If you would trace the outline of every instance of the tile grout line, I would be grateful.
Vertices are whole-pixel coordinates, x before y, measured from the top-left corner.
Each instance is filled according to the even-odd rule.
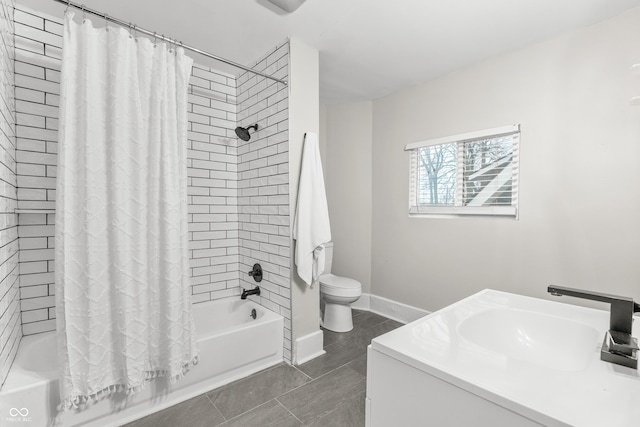
[[[347,365],[355,360],[356,359],[351,359],[351,360],[324,373],[316,378],[313,378],[301,371],[299,371],[312,380],[308,382],[288,391],[287,393],[283,393],[283,395],[288,393],[313,382],[318,380],[332,373],[337,370],[347,366]],[[351,369],[355,371],[353,368],[349,368]]]
[[[266,405],[273,400],[277,401],[277,397],[269,400],[251,408],[243,412],[228,419],[227,420],[225,416],[225,421],[223,424],[230,422],[240,417],[245,415],[250,412],[259,408]],[[278,403],[280,403],[279,400]]]
[[[307,382],[289,390],[286,392],[275,398],[273,398],[277,400],[280,396],[281,397],[298,389],[312,383],[341,368],[344,367],[356,359],[352,359],[344,364],[337,367],[321,375],[316,378],[311,377],[302,371],[294,365],[289,365],[301,373],[311,381]],[[283,404],[279,401],[278,401],[281,405]]]
[[[212,405],[220,414],[223,418],[224,419],[223,423],[227,421],[227,419],[225,415],[222,412],[215,404],[211,399],[209,396],[208,392],[206,392],[204,393],[207,399]]]
[[[232,384],[242,382],[260,374],[267,372],[281,365],[277,364],[262,371],[257,372],[247,377],[240,379],[228,384],[226,384],[218,388],[209,391],[205,393],[207,398],[217,410],[218,410],[225,420],[224,423],[225,423],[231,420],[247,413],[269,402],[270,400],[268,401],[248,409],[245,411],[237,415],[230,418],[227,418],[224,414],[216,405],[211,399],[209,395],[209,392],[215,391],[226,387]]]
[[[310,380],[289,390],[274,398],[275,399],[296,390],[308,384],[309,384],[316,380],[312,378],[303,372],[301,371],[293,365],[289,365],[292,367],[309,379]]]
[[[296,367],[299,370],[313,381],[317,380],[325,376],[326,375],[331,373],[338,369],[342,368],[356,360],[356,358],[354,358],[341,365],[338,366],[331,370],[324,373],[316,378],[313,378],[308,375]],[[335,342],[322,349],[326,351],[328,347],[329,348],[337,345],[341,343]],[[362,328],[366,330],[368,328]],[[366,350],[364,354],[366,355]]]
[[[312,380],[309,383],[319,379],[333,372],[338,369],[343,368],[351,363],[356,359],[354,358],[343,364],[338,366],[331,370],[324,373],[316,378],[312,378],[308,375],[295,366],[294,367]],[[378,323],[369,327],[372,327],[384,323],[390,320],[389,318],[385,318],[385,319]],[[326,349],[339,344],[339,342],[335,342],[322,349],[326,351]],[[357,317],[365,313],[364,312],[352,317]],[[369,328],[362,328],[362,326],[357,326],[365,330],[371,329]],[[385,316],[380,316],[383,317]],[[366,355],[366,350],[365,353]]]
[[[301,420],[286,407],[283,403],[278,400],[278,398],[274,398],[274,400],[290,414],[298,421],[299,421],[302,426],[303,426],[306,424]]]
[[[275,400],[290,413],[294,416],[294,418],[301,422],[303,426],[307,425],[294,414],[281,402],[280,402],[279,398],[287,394],[315,381],[345,366],[350,363],[356,359],[353,359],[343,365],[342,365],[331,370],[315,379],[311,378],[311,381],[308,382],[286,392],[279,396],[273,399]],[[338,408],[334,408],[330,411],[317,419],[314,422],[327,416],[335,412],[341,406],[345,404],[344,402],[339,404]],[[364,380],[366,383],[366,376],[364,376]],[[301,371],[304,375],[308,377],[305,373]]]
[[[296,365],[289,365],[292,367],[297,371],[304,375],[306,377],[310,380],[309,382],[313,381],[313,378],[308,375],[304,372],[299,369]]]

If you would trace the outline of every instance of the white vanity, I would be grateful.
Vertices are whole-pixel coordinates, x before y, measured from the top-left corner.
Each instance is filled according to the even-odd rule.
[[[366,423],[367,427],[408,426],[443,426],[506,427],[550,426],[640,427],[640,375],[638,370],[600,361],[600,348],[609,324],[609,312],[491,290],[484,290],[439,311],[374,339],[368,349]]]

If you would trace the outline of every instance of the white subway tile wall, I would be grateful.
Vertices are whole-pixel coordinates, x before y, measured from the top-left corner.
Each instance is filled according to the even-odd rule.
[[[188,174],[189,178],[189,237],[192,284],[192,299],[194,303],[240,294],[239,218],[238,213],[238,158],[235,132],[236,120],[236,81],[235,76],[194,65],[189,90]],[[18,186],[19,209],[55,209],[55,189],[61,42],[61,20],[22,6],[16,6],[16,67]],[[22,324],[26,335],[55,329],[54,264],[54,213],[21,213],[19,221]]]
[[[237,145],[235,132],[236,114],[236,77],[194,65],[189,87],[189,152],[188,156],[190,252],[192,293],[192,301],[196,303],[240,294],[239,279],[237,180]]]
[[[18,249],[18,223],[15,211],[17,204],[15,147],[15,120],[14,59],[14,46],[13,35],[14,29],[13,16],[14,0],[0,0],[0,387],[4,382],[17,351],[22,334],[20,324]]]
[[[291,310],[289,226],[289,185],[288,90],[287,86],[245,71],[238,76],[238,124],[244,127],[258,124],[257,133],[252,130],[250,141],[238,140],[239,204],[241,286],[248,289],[257,285],[247,273],[257,261],[263,268],[263,279],[260,283],[261,297],[251,297],[264,306],[280,314],[285,318],[284,343],[284,359],[291,363]],[[289,47],[288,40],[259,60],[251,67],[284,80],[288,79]]]
[[[15,62],[17,158],[18,206],[19,210],[32,210],[39,213],[20,213],[18,230],[20,250],[20,297],[22,330],[24,335],[55,330],[54,261],[55,188],[57,153],[57,137],[62,25],[60,21],[38,16],[27,8],[17,4],[14,16],[16,52]]]

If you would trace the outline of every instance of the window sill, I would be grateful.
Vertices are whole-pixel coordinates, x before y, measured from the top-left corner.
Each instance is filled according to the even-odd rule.
[[[469,207],[469,206],[462,207],[448,206],[433,206],[431,207],[413,207],[409,209],[409,217],[427,217],[425,218],[454,217],[481,216],[508,217],[518,219],[518,212],[516,207],[512,206]]]

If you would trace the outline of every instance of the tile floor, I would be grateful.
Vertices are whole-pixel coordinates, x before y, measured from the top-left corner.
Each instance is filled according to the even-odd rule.
[[[325,354],[297,367],[290,366],[283,363],[257,373],[131,423],[125,427],[239,426],[244,427],[261,426],[287,427],[292,426],[364,426],[364,416],[366,373],[366,348],[372,338],[395,329],[403,324],[369,312],[353,310],[354,329],[350,332],[340,334],[324,330],[324,344]]]

